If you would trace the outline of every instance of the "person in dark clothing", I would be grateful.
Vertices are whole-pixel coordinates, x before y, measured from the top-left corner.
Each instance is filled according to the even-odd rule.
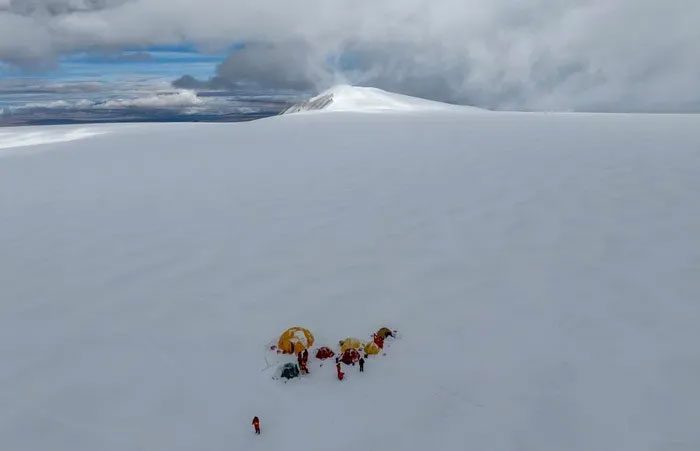
[[[360,372],[364,372],[364,365],[365,361],[363,357],[361,357],[359,361],[359,370]]]
[[[304,349],[302,356],[303,359],[305,363],[309,361],[308,360],[309,354],[307,349]]]
[[[252,424],[253,425],[255,430],[255,434],[260,435],[261,431],[260,430],[260,422],[258,417],[256,415],[253,419]]]
[[[306,361],[303,356],[303,353],[300,351],[297,356],[298,360],[298,365],[300,369],[303,374],[309,374],[308,367],[307,369]]]

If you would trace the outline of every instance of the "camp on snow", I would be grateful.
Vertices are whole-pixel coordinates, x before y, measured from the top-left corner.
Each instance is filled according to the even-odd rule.
[[[308,370],[305,371],[306,364],[305,351],[311,351],[315,340],[311,331],[305,327],[295,326],[286,330],[280,335],[276,346],[270,346],[270,350],[275,350],[279,354],[296,355],[299,359],[298,363],[284,362],[277,367],[274,378],[290,379],[299,377],[304,373],[308,374]],[[382,327],[377,332],[372,334],[370,340],[366,341],[353,337],[348,337],[338,342],[337,361],[347,365],[354,365],[359,362],[361,358],[381,354],[384,347],[384,339],[388,337],[396,337],[395,332],[386,327]],[[317,359],[323,360],[335,357],[337,351],[325,345],[315,349],[314,355]],[[343,380],[339,374],[339,379]]]

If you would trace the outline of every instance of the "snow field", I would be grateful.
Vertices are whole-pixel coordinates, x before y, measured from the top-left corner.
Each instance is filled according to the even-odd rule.
[[[79,140],[0,150],[0,436],[6,449],[19,450],[385,450],[656,450],[691,451],[700,447],[698,389],[700,328],[700,239],[700,120],[697,116],[474,113],[430,112],[392,114],[328,113],[292,115],[239,124],[167,124],[99,126],[108,132]],[[384,357],[369,360],[364,375],[351,367],[340,384],[333,368],[311,368],[312,376],[285,384],[271,379],[265,368],[264,344],[291,325],[309,326],[321,346],[348,336],[363,337],[384,324],[403,332]],[[260,416],[263,436],[253,436],[252,416]]]

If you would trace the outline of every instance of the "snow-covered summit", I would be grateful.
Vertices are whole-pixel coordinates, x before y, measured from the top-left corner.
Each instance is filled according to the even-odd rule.
[[[454,105],[385,91],[377,88],[345,85],[337,85],[306,101],[292,106],[283,112],[283,114],[320,110],[329,111],[372,112],[408,112],[450,110],[473,111],[485,111],[479,108],[464,106]]]

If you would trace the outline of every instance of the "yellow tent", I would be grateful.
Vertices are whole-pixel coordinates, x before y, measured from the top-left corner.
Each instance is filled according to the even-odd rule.
[[[300,327],[292,327],[282,333],[278,341],[278,349],[285,353],[291,353],[296,354],[310,348],[314,342],[314,338],[311,332],[307,329]]]
[[[358,349],[358,350],[363,348],[363,342],[357,338],[353,338],[349,337],[339,342],[340,346],[341,353],[349,349]]]
[[[380,350],[381,350],[377,344],[373,342],[370,342],[365,345],[364,350],[366,354],[370,355],[374,355],[379,354]]]
[[[382,339],[386,339],[387,336],[393,336],[393,335],[392,331],[388,328],[386,327],[382,327],[377,331],[376,335],[381,337]]]

